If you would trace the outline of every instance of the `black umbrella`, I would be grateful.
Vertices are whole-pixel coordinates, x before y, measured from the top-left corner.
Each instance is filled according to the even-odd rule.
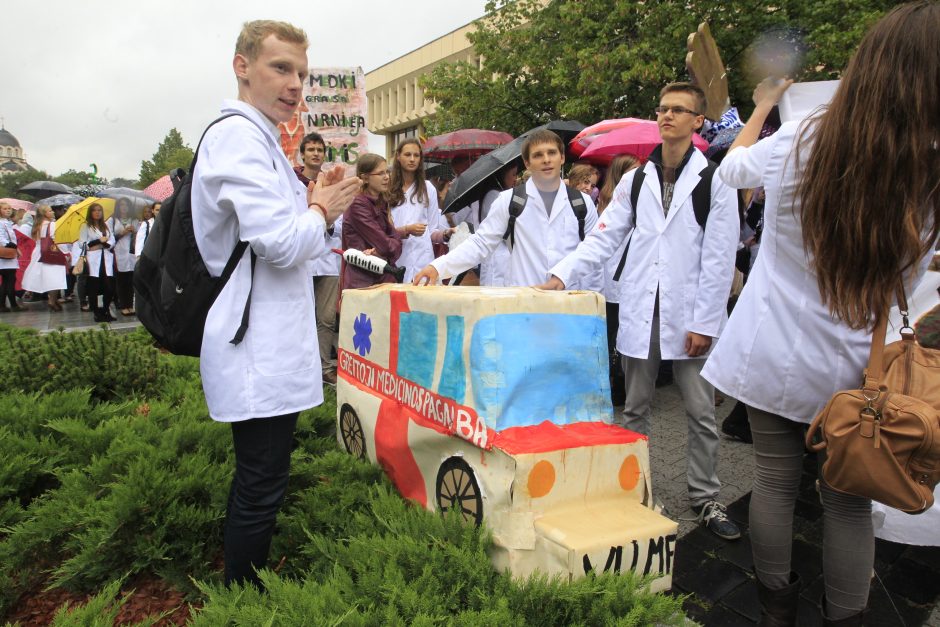
[[[140,208],[151,205],[158,201],[152,197],[139,190],[125,187],[113,187],[102,190],[97,193],[97,197],[116,199],[125,198],[131,201],[132,205],[136,208]]]
[[[522,146],[531,134],[539,130],[551,130],[562,138],[563,145],[567,145],[574,136],[586,127],[578,121],[556,120],[527,131],[512,141],[482,156],[453,181],[444,202],[444,213],[454,212],[480,200],[496,183],[494,175],[505,166],[517,161],[522,167]]]
[[[37,204],[46,205],[52,207],[59,207],[63,206],[67,207],[82,201],[83,197],[79,195],[71,193],[63,193],[50,196],[36,203]]]
[[[59,194],[74,192],[71,188],[63,184],[53,181],[36,181],[20,187],[18,191],[29,195],[38,199],[42,199]]]

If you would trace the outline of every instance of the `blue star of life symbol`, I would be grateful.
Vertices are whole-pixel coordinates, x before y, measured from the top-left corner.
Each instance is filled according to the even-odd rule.
[[[371,351],[371,343],[370,336],[372,332],[372,327],[371,320],[367,317],[365,313],[361,313],[354,321],[353,328],[354,329],[353,344],[360,356],[364,356]]]

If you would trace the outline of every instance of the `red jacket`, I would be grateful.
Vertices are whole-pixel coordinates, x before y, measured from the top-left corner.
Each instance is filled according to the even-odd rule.
[[[342,244],[343,250],[351,248],[360,250],[375,249],[375,255],[384,259],[393,265],[400,255],[402,250],[401,239],[390,220],[386,202],[382,200],[374,200],[363,194],[358,194],[343,215]],[[341,273],[342,278],[341,289],[366,287],[380,283],[395,283],[395,278],[387,273],[379,276],[343,262]]]

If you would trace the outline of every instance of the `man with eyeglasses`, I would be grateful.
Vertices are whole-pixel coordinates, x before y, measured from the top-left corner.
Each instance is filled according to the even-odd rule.
[[[575,251],[549,270],[553,276],[542,288],[563,289],[606,262],[624,240],[630,238],[622,276],[617,350],[623,355],[627,399],[623,411],[625,427],[649,436],[655,380],[661,359],[671,359],[688,418],[688,458],[687,479],[691,507],[700,522],[719,537],[730,540],[741,537],[739,528],[727,517],[724,506],[717,501],[720,485],[717,473],[719,440],[714,411],[714,388],[700,376],[709,349],[726,322],[726,305],[732,282],[739,225],[735,193],[712,174],[707,158],[692,145],[692,135],[703,125],[707,99],[701,89],[689,83],[672,83],[663,88],[655,111],[663,143],[653,151],[644,167],[627,173],[618,184],[612,200],[593,231]],[[696,211],[692,197],[707,198],[707,212]],[[632,183],[641,172],[641,187],[634,192]]]
[[[326,251],[312,263],[312,271],[314,287],[316,322],[323,383],[336,387],[336,362],[332,354],[337,339],[337,308],[340,259],[332,250],[341,248],[342,215],[324,232]],[[320,174],[326,155],[325,139],[318,133],[312,132],[303,137],[299,148],[302,164],[294,168],[297,178],[306,186],[315,181]]]

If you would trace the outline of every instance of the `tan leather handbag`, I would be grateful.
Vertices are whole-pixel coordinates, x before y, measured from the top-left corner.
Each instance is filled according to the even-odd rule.
[[[885,346],[887,315],[880,316],[873,333],[871,352],[861,388],[837,392],[811,424],[806,435],[806,446],[813,451],[826,451],[826,459],[822,467],[822,478],[829,486],[838,491],[868,498],[911,514],[923,513],[934,504],[933,490],[940,480],[940,351],[918,346],[908,320],[906,299],[901,288],[898,299],[903,317],[902,340]]]

